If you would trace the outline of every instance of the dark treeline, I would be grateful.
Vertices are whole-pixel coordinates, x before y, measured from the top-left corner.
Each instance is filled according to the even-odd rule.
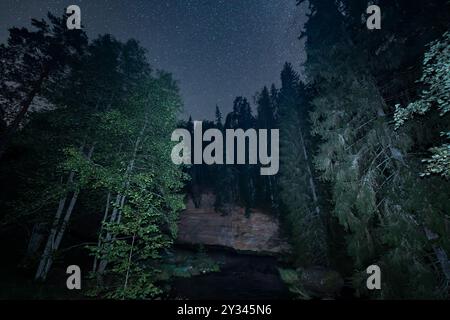
[[[228,214],[232,204],[237,204],[245,207],[248,215],[251,208],[265,209],[269,212],[277,213],[276,189],[276,175],[260,175],[260,164],[215,164],[211,165],[203,164],[192,164],[185,170],[191,178],[187,186],[187,193],[193,198],[195,206],[200,206],[202,193],[209,191],[213,192],[216,196],[215,206],[217,211],[223,214]],[[204,132],[210,129],[219,129],[224,137],[226,129],[241,129],[245,131],[249,129],[273,129],[277,127],[278,91],[273,85],[270,92],[265,86],[262,91],[256,94],[257,113],[254,115],[249,101],[243,97],[237,97],[233,104],[233,111],[226,115],[224,121],[220,108],[216,105],[216,119],[212,121],[202,121],[202,131]],[[191,145],[194,145],[194,122],[190,116],[188,121],[182,122],[178,127],[187,129],[191,134],[192,141]],[[249,163],[249,141],[246,139],[246,163]],[[268,134],[268,148],[270,156],[270,134]],[[286,64],[286,68],[294,72],[290,64]],[[226,153],[226,146],[224,142],[222,154]],[[236,163],[237,153],[235,149],[234,156],[234,163]],[[209,143],[203,143],[205,147]]]

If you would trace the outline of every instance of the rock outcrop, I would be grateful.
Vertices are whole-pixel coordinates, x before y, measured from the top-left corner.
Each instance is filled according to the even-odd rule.
[[[286,241],[280,236],[279,223],[277,219],[269,215],[258,210],[251,210],[250,214],[245,215],[245,209],[241,207],[233,206],[227,216],[215,211],[214,206],[215,196],[211,193],[204,193],[201,197],[200,205],[197,209],[192,200],[188,198],[186,209],[180,216],[178,238],[178,243],[212,245],[225,247],[244,252],[249,252],[261,254],[281,254],[289,251],[289,247]]]

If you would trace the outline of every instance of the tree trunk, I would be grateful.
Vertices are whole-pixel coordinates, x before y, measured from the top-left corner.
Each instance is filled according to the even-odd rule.
[[[135,143],[132,157],[125,173],[126,179],[124,185],[125,189],[129,184],[129,177],[134,169],[137,153],[147,127],[147,116],[144,123],[144,124]],[[112,212],[110,222],[119,224],[121,219],[121,213],[125,203],[126,195],[118,194],[116,198],[116,203],[115,207]],[[108,263],[107,259],[102,259],[99,264],[97,271],[100,274],[104,272]],[[108,232],[105,241],[106,243],[112,241],[113,237],[110,232]]]
[[[58,224],[65,206],[65,204],[67,199],[67,195],[60,200],[50,232],[43,254],[41,256],[39,264],[37,271],[35,275],[35,280],[43,279],[42,278],[43,271],[45,268],[47,257],[50,255],[54,241],[55,236],[57,232]],[[72,182],[74,174],[74,172],[71,172],[68,180],[68,184]]]
[[[125,295],[127,287],[130,271],[131,266],[131,262],[133,253],[134,245],[136,237],[135,233],[132,238],[132,242],[130,251],[128,259],[128,263],[126,275],[124,285],[124,295]],[[125,298],[124,296],[123,298]]]
[[[78,199],[79,191],[75,191],[70,202],[70,203],[63,220],[60,226],[60,230],[58,232],[52,245],[51,252],[47,257],[45,265],[43,272],[41,276],[42,280],[45,280],[49,271],[51,266],[52,266],[54,253],[58,250],[60,244],[66,228],[69,220],[72,213],[77,200]]]
[[[314,182],[313,172],[310,167],[308,154],[303,135],[301,127],[299,128],[300,141],[305,161],[307,172],[309,176],[309,184],[310,190],[313,200],[315,207],[315,216],[319,221],[321,230],[319,230],[323,239],[323,243],[327,243],[327,227],[325,217],[321,215],[321,213],[318,196],[317,195],[317,191],[316,186]],[[319,252],[316,253],[321,256],[324,264],[329,265],[329,260],[326,247],[320,246]]]
[[[66,204],[67,196],[60,200],[57,212],[55,216],[51,231],[45,248],[40,260],[38,268],[35,276],[35,280],[45,280],[53,262],[53,257],[54,253],[58,250],[60,244],[66,228],[69,221],[78,198],[79,192],[77,189],[73,193],[64,217],[61,222],[62,213]],[[94,146],[92,146],[89,151],[88,155],[86,155],[87,159],[91,158],[94,150]],[[74,172],[71,172],[69,177],[68,184],[72,183],[74,178]]]
[[[99,248],[101,244],[101,239],[103,230],[103,226],[105,222],[106,222],[108,217],[110,204],[111,192],[108,192],[107,197],[104,215],[101,224],[98,241],[97,246]],[[92,272],[95,272],[97,268],[97,255],[95,255],[93,265]]]
[[[110,221],[108,222],[113,223],[117,223],[117,219],[119,211],[123,209],[124,200],[122,200],[126,197],[121,195],[122,194],[117,194],[115,202],[115,206],[111,215]],[[107,260],[105,259],[101,259],[99,265],[98,263],[98,268],[96,271],[101,274],[105,271],[107,264]],[[112,233],[108,232],[105,238],[105,243],[106,243],[110,242],[112,238]],[[100,246],[101,244],[101,235],[100,233],[99,240]]]
[[[301,128],[299,128],[300,140],[302,147],[306,164],[307,171],[309,176],[309,181],[310,189],[315,207],[315,209],[317,216],[320,216],[320,209],[319,205],[318,200],[315,183],[314,182],[312,172],[309,164],[309,160],[308,155],[303,137],[303,134]]]

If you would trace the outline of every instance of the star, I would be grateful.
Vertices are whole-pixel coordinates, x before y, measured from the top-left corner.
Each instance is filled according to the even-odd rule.
[[[81,7],[82,23],[91,40],[99,34],[108,33],[123,41],[134,38],[147,49],[153,69],[162,69],[172,73],[178,81],[185,107],[182,117],[186,118],[190,115],[196,120],[213,119],[217,103],[224,114],[231,111],[234,98],[239,95],[245,96],[251,101],[255,93],[265,85],[269,86],[273,83],[279,84],[279,75],[284,62],[288,61],[298,68],[305,57],[303,45],[297,38],[306,19],[306,11],[304,7],[296,7],[296,0],[217,0],[213,1],[195,0],[140,0],[130,1],[108,0],[83,1],[79,0],[47,0],[27,2],[14,0],[1,0],[0,5],[0,19],[7,27],[16,26],[29,26],[30,18],[43,18],[47,10],[60,15],[68,5],[75,4]],[[4,42],[7,37],[6,27],[0,31],[0,41]]]

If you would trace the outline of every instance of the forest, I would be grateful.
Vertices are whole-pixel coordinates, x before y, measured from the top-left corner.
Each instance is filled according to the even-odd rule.
[[[296,299],[450,299],[450,3],[446,0],[419,1],[393,0],[370,1],[382,9],[382,24],[379,30],[366,29],[366,0],[297,0],[291,6],[307,4],[308,19],[296,38],[305,44],[306,59],[299,70],[293,61],[285,63],[278,77],[250,97],[236,96],[230,112],[222,114],[222,106],[214,106],[215,119],[185,119],[181,116],[184,104],[177,76],[153,66],[147,50],[136,39],[120,40],[111,34],[88,35],[85,30],[67,30],[67,14],[33,18],[29,27],[10,27],[7,41],[0,45],[0,241],[1,254],[0,299],[193,299],[205,296],[201,289],[234,279],[227,261],[237,261],[244,274],[259,273],[267,287],[250,284],[257,293],[242,298]],[[175,165],[170,156],[176,143],[170,139],[174,129],[186,129],[194,137],[194,121],[203,121],[202,130],[215,129],[223,133],[228,129],[279,129],[279,171],[273,175],[260,175],[263,164],[209,164]],[[263,216],[279,225],[279,236],[289,249],[269,255],[264,251],[252,253],[237,249],[241,240],[225,239],[232,249],[206,243],[180,243],[180,236],[194,239],[203,227],[187,230],[182,218],[186,211],[211,217],[212,221],[253,221]],[[78,265],[82,271],[82,290],[66,290],[67,266]],[[381,270],[381,290],[371,290],[367,285],[367,267],[375,265]],[[245,279],[231,288],[238,298]],[[270,134],[265,149],[273,152]],[[222,299],[222,293],[207,293]]]

